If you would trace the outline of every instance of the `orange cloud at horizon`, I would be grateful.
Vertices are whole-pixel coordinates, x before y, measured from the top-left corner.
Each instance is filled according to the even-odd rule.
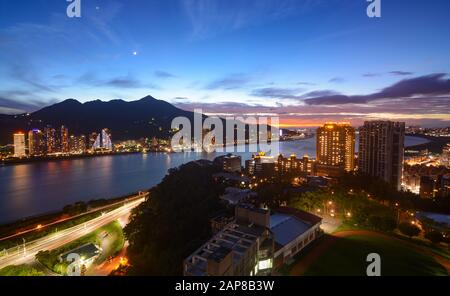
[[[280,118],[279,127],[282,128],[288,128],[309,127],[318,127],[324,125],[325,123],[331,121],[329,120],[313,120],[313,121],[305,119],[293,118]]]

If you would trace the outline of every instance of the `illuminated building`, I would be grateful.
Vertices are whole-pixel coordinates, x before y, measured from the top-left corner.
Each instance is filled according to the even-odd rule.
[[[94,146],[94,144],[98,136],[99,135],[95,132],[91,133],[89,136],[89,141],[88,146],[91,150]]]
[[[82,152],[83,153],[85,153],[87,149],[86,142],[86,136],[84,135],[80,135],[82,136],[78,137],[78,150]]]
[[[297,158],[295,154],[293,154],[287,158],[280,154],[278,158],[276,164],[275,169],[280,175],[287,174],[291,174],[310,175],[314,174],[314,161],[309,159],[309,156],[305,154],[301,159]]]
[[[443,149],[441,156],[441,157],[440,161],[443,166],[450,167],[450,144],[447,144]]]
[[[86,151],[86,137],[83,135],[78,137],[71,134],[69,142],[70,152],[70,153],[74,153],[78,154],[85,153]]]
[[[16,133],[13,135],[14,139],[14,156],[17,157],[25,157],[26,155],[25,138],[25,134],[20,132],[18,133]]]
[[[57,142],[56,130],[53,128],[49,126],[48,126],[44,129],[44,133],[46,144],[46,153],[48,153],[49,154],[58,152],[57,144],[58,140]]]
[[[105,150],[112,151],[113,147],[112,148],[111,134],[110,134],[108,129],[103,129],[100,134],[99,133],[93,145],[93,150]]]
[[[61,136],[60,134],[61,152],[63,153],[67,153],[70,151],[69,134],[68,128],[64,127],[66,126],[61,126]]]
[[[267,177],[273,176],[273,175],[275,171],[275,164],[274,157],[272,156],[266,156],[264,152],[261,152],[257,155],[252,155],[252,159],[250,160],[246,160],[245,165],[246,163],[246,170],[247,174],[251,175],[262,176],[269,176]]]
[[[317,165],[317,173],[320,175],[332,175],[330,176],[338,175],[343,171],[352,172],[355,166],[354,162],[355,148],[355,129],[348,123],[326,123],[325,125],[317,129],[317,143],[316,147]]]
[[[358,167],[359,171],[368,175],[381,178],[393,185],[399,190],[401,185],[403,167],[404,151],[405,122],[377,121],[366,121],[363,126],[359,129],[359,144]]]
[[[46,149],[44,133],[40,130],[38,129],[34,129],[28,132],[28,139],[29,155],[32,156],[40,156],[45,154],[46,153]]]

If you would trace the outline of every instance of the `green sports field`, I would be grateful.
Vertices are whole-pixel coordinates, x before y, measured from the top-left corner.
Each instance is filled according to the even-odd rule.
[[[309,266],[304,275],[316,276],[317,275],[349,275],[362,276],[366,275],[366,269],[369,263],[365,262],[369,253],[378,253],[381,257],[381,275],[390,276],[400,275],[413,276],[421,276],[448,275],[446,268],[437,262],[430,254],[426,254],[413,248],[407,244],[394,238],[359,234],[345,237],[338,237],[334,243]]]

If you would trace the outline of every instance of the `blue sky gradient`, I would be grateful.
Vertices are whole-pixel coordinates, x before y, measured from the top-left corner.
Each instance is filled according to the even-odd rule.
[[[73,97],[81,101],[118,99],[135,100],[150,94],[189,110],[201,106],[207,114],[230,115],[279,114],[285,126],[307,126],[330,120],[345,120],[357,124],[367,119],[390,118],[430,126],[444,126],[450,124],[450,78],[445,74],[450,72],[450,17],[450,2],[443,0],[426,1],[382,0],[382,18],[367,18],[365,0],[137,0],[129,1],[107,0],[82,0],[81,18],[68,18],[66,14],[67,1],[61,0],[46,0],[20,1],[0,0],[0,113],[17,113],[33,111],[49,104]]]

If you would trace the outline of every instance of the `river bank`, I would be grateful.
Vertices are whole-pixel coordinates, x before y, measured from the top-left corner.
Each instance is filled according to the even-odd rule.
[[[450,137],[435,137],[423,135],[409,135],[407,136],[418,138],[422,138],[428,140],[426,141],[428,142],[415,145],[405,146],[409,150],[417,151],[426,150],[433,153],[442,153],[442,148],[443,150],[444,146],[450,143]]]

